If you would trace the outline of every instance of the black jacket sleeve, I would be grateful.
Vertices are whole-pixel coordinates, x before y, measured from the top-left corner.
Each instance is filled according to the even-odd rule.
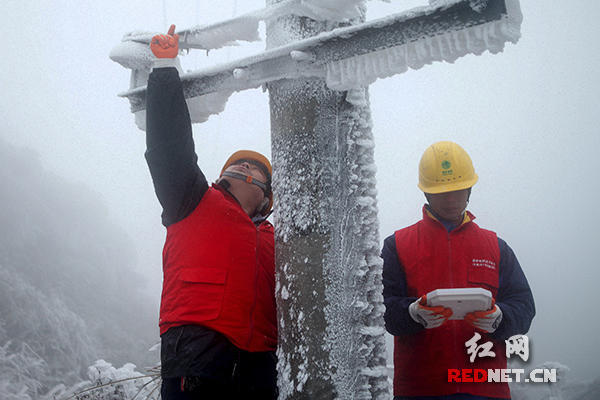
[[[491,334],[492,337],[499,340],[504,340],[514,335],[521,334],[526,334],[535,315],[535,306],[533,296],[527,280],[521,267],[513,251],[504,240],[498,238],[500,250],[499,285],[496,301],[502,312],[502,320],[496,331]]]
[[[166,227],[187,217],[197,206],[208,188],[208,184],[205,177],[197,165],[197,156],[195,151],[190,118],[178,72],[174,67],[153,69],[148,81],[146,103],[146,126],[147,130],[146,139],[147,149],[145,155],[149,167],[157,197],[163,209],[162,214],[162,222]]]
[[[397,336],[417,333],[424,329],[422,325],[414,321],[410,316],[408,309],[409,305],[417,299],[416,297],[408,297],[407,293],[405,272],[398,258],[394,234],[384,240],[384,244],[381,255],[383,259],[383,293],[385,309],[384,318],[386,329],[392,335]]]

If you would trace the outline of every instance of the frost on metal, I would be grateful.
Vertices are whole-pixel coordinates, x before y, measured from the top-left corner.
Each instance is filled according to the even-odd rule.
[[[137,88],[146,86],[153,64],[156,59],[147,44],[136,42],[134,39],[141,37],[148,36],[149,32],[132,32],[125,35],[120,43],[112,49],[109,56],[112,60],[131,70],[130,88]],[[223,111],[227,102],[234,90],[222,90],[199,96],[185,98],[187,103],[192,123],[200,123],[204,122],[212,115],[218,114]],[[131,100],[131,109],[134,114],[136,126],[141,130],[146,130],[146,114],[145,109],[139,109],[139,100]],[[181,76],[183,76],[183,72],[177,59],[176,66]]]
[[[200,96],[188,98],[186,100],[190,117],[192,123],[201,123],[207,121],[210,116],[218,114],[224,111],[227,102],[233,91],[220,91]],[[146,110],[144,109],[139,111],[134,112],[135,122],[139,130],[146,131]]]
[[[341,27],[335,21],[312,21],[321,28],[309,36],[302,26],[296,33],[285,28],[295,17],[290,16],[290,0],[266,7],[273,14],[278,9],[284,16],[265,19],[269,33],[267,39],[267,51],[225,64],[210,67],[182,75],[185,98],[198,97],[217,92],[228,93],[253,88],[283,79],[325,78],[331,89],[340,90],[365,86],[377,79],[403,72],[410,68],[416,69],[436,61],[452,61],[467,54],[480,54],[486,50],[494,53],[502,50],[506,41],[516,42],[520,35],[521,15],[518,0],[432,0],[432,6],[425,6],[366,23]],[[132,69],[131,89],[118,95],[129,99],[133,114],[145,108],[145,84],[149,70],[145,69],[150,61],[147,49],[133,40],[138,40],[142,34],[132,34],[111,53],[111,58]],[[233,38],[217,34],[224,40]],[[222,28],[223,23],[210,26]],[[203,27],[202,33],[210,28]],[[301,0],[293,0],[296,5]]]
[[[429,0],[430,6],[435,7],[448,7],[457,3],[462,0]],[[470,5],[475,11],[480,12],[487,7],[489,0],[469,0]]]
[[[378,256],[379,248],[374,153],[374,145],[367,88],[349,90],[340,108],[337,137],[338,152],[342,155],[337,170],[330,171],[332,180],[338,184],[328,206],[330,223],[333,230],[331,245],[324,262],[325,272],[330,284],[326,288],[326,300],[325,315],[328,322],[326,339],[328,344],[331,365],[336,366],[334,377],[340,398],[369,399],[389,398],[387,379],[385,372],[385,348],[383,322],[384,309],[381,286],[382,263]]]
[[[364,0],[301,0],[294,13],[299,16],[305,16],[318,21],[324,20],[333,21],[343,21],[347,19],[359,18],[361,15],[361,8],[364,7]]]
[[[437,61],[444,61],[452,63],[459,58],[469,54],[480,55],[487,50],[493,54],[503,51],[505,43],[509,41],[515,43],[519,40],[522,17],[518,0],[506,0],[507,14],[505,18],[484,24],[466,27],[437,34],[430,34],[426,31],[419,30],[418,40],[413,40],[401,45],[328,63],[326,67],[326,80],[329,87],[335,90],[345,90],[355,87],[367,85],[378,79],[402,73],[410,69],[418,69]],[[446,8],[460,2],[459,0],[431,0],[432,6],[419,12],[431,13],[442,8]],[[472,0],[468,3],[475,11],[479,12],[487,6],[489,0]]]
[[[133,31],[124,35],[120,43],[111,49],[109,56],[110,59],[120,64],[124,67],[133,70],[145,70],[149,71],[155,58],[150,49],[148,44],[140,43],[132,40],[136,37],[152,35],[148,32]]]
[[[283,79],[268,85],[271,102],[272,147],[274,175],[277,277],[276,292],[280,325],[279,330],[278,366],[280,399],[389,399],[383,324],[383,300],[381,294],[381,262],[379,256],[377,208],[375,182],[374,147],[367,89],[359,88],[346,93],[329,90],[322,78]],[[291,17],[268,25],[267,42],[272,46],[281,46],[304,35],[332,28],[331,24],[304,20],[299,24]]]
[[[306,81],[286,81],[270,85],[273,133],[273,148],[276,237],[276,257],[278,261],[277,294],[280,324],[279,379],[282,399],[310,398],[353,399],[389,399],[389,394],[385,367],[386,361],[383,322],[383,301],[381,293],[381,261],[379,257],[379,247],[373,137],[367,89],[359,88],[346,93],[330,91],[321,80]]]
[[[180,39],[185,47],[199,48],[208,50],[221,48],[227,46],[234,46],[239,45],[239,41],[244,41],[251,42],[260,40],[258,28],[261,16],[254,13],[240,16],[224,22],[207,26],[197,26],[185,31]]]
[[[317,21],[346,21],[350,19],[360,17],[365,0],[285,0],[265,8],[253,11],[236,17],[213,24],[205,25],[198,25],[191,28],[177,31],[180,36],[180,48],[185,49],[191,48],[208,50],[217,49],[227,46],[238,46],[240,41],[251,42],[260,40],[259,29],[259,22],[267,22],[288,15],[293,15],[310,18]],[[153,58],[148,49],[148,44],[153,36],[164,32],[133,31],[124,35],[121,42],[111,52],[110,58],[127,68],[140,70],[140,66],[149,69]]]

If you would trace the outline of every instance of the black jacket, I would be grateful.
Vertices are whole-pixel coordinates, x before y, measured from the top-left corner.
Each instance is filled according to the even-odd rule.
[[[166,227],[184,219],[196,208],[209,187],[206,178],[198,166],[192,134],[192,126],[179,75],[174,67],[154,69],[149,78],[147,87],[146,110],[146,139],[147,149],[145,155],[158,199],[162,207],[162,223]],[[234,382],[247,388],[251,385],[265,386],[267,391],[274,390],[276,358],[274,352],[256,353],[248,353],[237,348],[221,334],[205,327],[197,325],[188,325],[171,328],[161,336],[161,374],[163,378],[190,377],[198,377],[226,384]]]

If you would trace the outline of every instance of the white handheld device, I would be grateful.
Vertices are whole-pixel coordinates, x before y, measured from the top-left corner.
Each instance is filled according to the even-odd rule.
[[[427,294],[427,306],[443,306],[452,309],[453,313],[449,320],[462,320],[467,313],[475,311],[483,311],[491,309],[492,299],[492,295],[490,291],[482,288],[453,288],[449,289],[437,289],[432,291]]]

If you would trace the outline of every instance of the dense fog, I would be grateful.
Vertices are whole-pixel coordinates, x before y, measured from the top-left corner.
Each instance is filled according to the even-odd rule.
[[[120,366],[127,362],[149,367],[156,364],[157,356],[148,351],[157,340],[154,304],[143,290],[146,280],[134,268],[137,262],[133,241],[109,216],[106,206],[92,189],[82,184],[74,184],[44,169],[34,151],[16,147],[0,140],[0,219],[0,377],[0,398],[11,392],[6,386],[27,387],[31,394],[42,394],[59,384],[74,384],[86,376],[87,367],[101,358]]]
[[[141,369],[157,358],[146,350],[158,340],[157,320],[161,278],[161,254],[164,231],[144,157],[144,134],[136,128],[127,102],[115,96],[129,86],[129,72],[107,58],[110,50],[126,32],[137,29],[160,31],[171,21],[182,27],[225,19],[264,6],[264,1],[221,1],[218,8],[208,1],[113,1],[66,4],[45,0],[27,3],[10,2],[0,29],[6,39],[0,82],[4,95],[0,99],[0,186],[0,289],[0,358],[18,354],[41,392],[58,383],[72,384],[85,377],[87,367],[100,357],[118,366],[131,361]],[[600,276],[595,250],[600,214],[596,207],[600,187],[595,179],[600,120],[599,82],[595,68],[600,62],[598,47],[600,6],[592,1],[520,1],[524,17],[521,40],[497,55],[466,56],[452,64],[436,64],[376,82],[370,88],[378,193],[380,240],[419,219],[424,197],[416,187],[418,161],[425,147],[438,140],[456,140],[470,153],[480,178],[468,205],[482,227],[494,230],[513,248],[533,289],[537,311],[530,333],[532,358],[527,367],[555,360],[569,367],[570,381],[590,381],[600,376],[600,350],[597,344],[596,292]],[[258,89],[232,95],[223,113],[194,128],[199,164],[209,180],[215,179],[226,157],[239,148],[251,148],[270,155],[268,95]],[[181,58],[186,71],[234,59],[264,49],[264,42],[210,52],[194,52]],[[414,0],[389,2],[369,1],[369,20],[428,2]],[[14,370],[0,363],[0,386],[15,382]]]

